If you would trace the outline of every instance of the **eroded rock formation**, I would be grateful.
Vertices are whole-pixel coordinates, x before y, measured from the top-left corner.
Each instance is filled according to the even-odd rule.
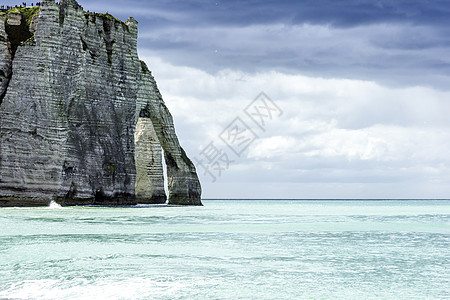
[[[164,103],[155,81],[145,63],[139,60],[137,53],[137,21],[131,18],[124,23],[107,14],[88,13],[74,0],[62,0],[58,5],[52,0],[41,1],[41,8],[26,8],[4,12],[0,19],[0,206],[19,206],[46,205],[53,200],[64,205],[120,205],[140,203],[163,203],[167,199],[164,189],[161,153],[163,148],[167,167],[169,204],[200,205],[201,188],[194,166],[180,146],[175,131],[171,115]]]

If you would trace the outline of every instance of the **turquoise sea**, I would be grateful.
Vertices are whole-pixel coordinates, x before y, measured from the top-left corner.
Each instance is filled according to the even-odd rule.
[[[296,200],[204,200],[205,207],[184,207],[146,206],[119,208],[92,207],[0,208],[0,299],[259,299],[450,299],[450,200],[391,200],[377,201],[347,200]]]

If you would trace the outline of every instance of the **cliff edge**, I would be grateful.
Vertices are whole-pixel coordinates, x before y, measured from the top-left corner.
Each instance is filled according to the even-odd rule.
[[[0,206],[33,206],[48,205],[52,200],[64,205],[132,205],[138,203],[165,203],[167,198],[164,188],[162,157],[163,151],[167,168],[168,186],[168,203],[176,205],[201,205],[201,187],[193,164],[181,147],[175,132],[172,117],[164,102],[151,73],[144,62],[140,61],[137,54],[137,21],[131,18],[123,22],[108,14],[88,13],[74,0],[63,0],[56,4],[54,0],[43,0],[40,7],[21,8],[0,12]]]

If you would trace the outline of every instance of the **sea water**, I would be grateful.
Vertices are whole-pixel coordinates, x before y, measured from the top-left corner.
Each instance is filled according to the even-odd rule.
[[[25,299],[450,299],[450,200],[402,201],[256,201],[204,201],[205,207],[146,206],[119,208],[91,207],[62,208],[56,205],[46,208],[0,208],[0,298]]]

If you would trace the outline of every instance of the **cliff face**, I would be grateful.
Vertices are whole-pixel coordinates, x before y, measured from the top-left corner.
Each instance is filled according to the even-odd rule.
[[[161,153],[163,148],[168,174],[169,204],[200,205],[201,188],[194,166],[180,146],[175,132],[171,115],[164,103],[151,73],[137,55],[137,22],[131,18],[124,23],[107,14],[86,13],[75,0],[62,0],[58,5],[52,0],[41,1],[41,8],[29,8],[0,15],[0,205],[46,205],[52,200],[65,205],[95,204],[118,205],[141,203],[163,203],[166,199],[164,188]]]

